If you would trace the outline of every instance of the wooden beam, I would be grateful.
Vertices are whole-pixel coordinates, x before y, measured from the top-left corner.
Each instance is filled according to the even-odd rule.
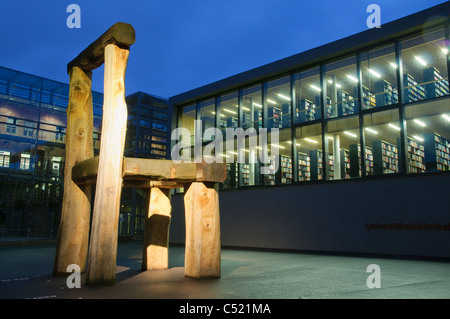
[[[210,182],[223,182],[226,178],[227,170],[226,163],[176,163],[170,160],[153,159],[131,158],[124,157],[123,172],[124,185],[130,181],[168,181],[182,183],[187,183],[195,181]],[[79,163],[72,168],[72,179],[79,185],[92,184],[96,182],[98,166],[98,156]],[[128,187],[132,187],[132,183],[128,183]],[[141,184],[138,188],[142,188],[145,184]]]
[[[76,57],[75,59],[68,63],[67,68],[68,73],[75,66],[87,71],[91,71],[101,66],[104,62],[104,54],[105,48],[109,43],[125,49],[130,47],[135,41],[135,30],[130,24],[119,22],[112,26],[103,34]]]
[[[79,186],[72,181],[72,168],[78,163],[94,156],[92,139],[93,125],[93,107],[91,85],[91,74],[75,66],[70,72],[69,101],[67,112],[66,150],[64,180],[64,188],[61,219],[58,232],[53,274],[58,275],[67,273],[67,266],[71,264],[78,264],[82,272],[85,272],[88,247],[90,217],[91,207],[90,203],[91,195],[91,186]]]
[[[171,218],[171,193],[170,189],[162,189],[154,187],[149,191],[149,195],[147,201],[147,216],[145,226],[143,245],[142,270],[155,270],[168,269],[169,261],[168,253],[169,241],[169,233]]]
[[[129,50],[120,48],[114,44],[108,44],[105,49],[104,103],[103,108],[101,141],[98,168],[98,172],[94,205],[87,272],[85,284],[90,285],[105,285],[114,283],[116,276],[118,229],[122,183],[123,156],[127,122],[127,107],[125,99],[125,87],[124,82]]]
[[[219,198],[218,195],[218,184],[195,182],[188,187],[184,197],[186,230],[185,255],[185,276],[199,279],[208,278],[219,278],[221,275],[221,251],[220,228]]]
[[[151,159],[131,158],[125,158],[123,175],[124,179],[143,179],[158,180],[183,181],[190,182],[194,181],[217,182],[223,182],[226,178],[226,163],[213,163],[209,164],[204,162],[202,163],[176,163],[170,160]]]

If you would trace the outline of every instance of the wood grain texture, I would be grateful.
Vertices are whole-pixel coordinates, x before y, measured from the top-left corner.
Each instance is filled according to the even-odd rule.
[[[103,108],[101,140],[95,198],[93,213],[92,227],[89,250],[89,255],[86,279],[86,285],[106,285],[115,283],[116,273],[118,229],[122,183],[123,156],[127,122],[127,106],[125,100],[125,87],[124,82],[129,50],[121,48],[113,44],[108,44],[105,49],[104,103]]]
[[[170,189],[162,189],[154,187],[150,189],[147,201],[147,216],[145,226],[143,245],[142,270],[157,270],[168,269],[169,261],[168,251],[169,245],[169,233],[171,218],[171,196]]]
[[[72,167],[78,163],[94,156],[92,139],[93,129],[93,109],[91,88],[92,84],[90,73],[86,73],[78,67],[74,67],[70,72],[69,99],[67,110],[66,151],[64,177],[64,188],[61,219],[58,233],[53,273],[57,275],[67,273],[67,265],[76,264],[80,266],[81,271],[85,272],[88,247],[91,204],[90,206],[91,192],[91,186],[78,186],[72,180]]]
[[[135,41],[135,30],[130,24],[119,22],[117,22],[96,40],[92,43],[67,65],[68,72],[75,66],[87,71],[91,71],[101,66],[104,62],[104,53],[106,45],[112,44],[125,49],[129,48]]]
[[[213,278],[219,278],[221,275],[221,251],[220,228],[220,216],[219,207],[218,184],[214,184],[199,182],[193,182],[188,188],[184,196],[186,231],[185,254],[185,276],[198,279]]]

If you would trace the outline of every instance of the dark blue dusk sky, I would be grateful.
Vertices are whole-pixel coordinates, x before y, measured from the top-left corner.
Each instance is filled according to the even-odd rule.
[[[335,1],[315,0],[311,1],[295,0],[154,0],[147,1],[85,0],[55,1],[41,0],[24,0],[20,1],[4,1],[0,7],[0,65],[9,68],[67,83],[66,64],[117,21],[131,23],[136,31],[136,42],[131,48],[126,77],[126,94],[142,91],[166,98],[239,73],[351,35],[368,29],[365,21],[369,15],[365,10],[370,3],[378,4],[381,9],[381,24],[386,23],[445,2],[441,0],[368,0]],[[69,15],[66,11],[68,5],[74,3],[81,7],[81,29],[69,29],[65,23]],[[103,92],[102,68],[94,72],[93,90]]]

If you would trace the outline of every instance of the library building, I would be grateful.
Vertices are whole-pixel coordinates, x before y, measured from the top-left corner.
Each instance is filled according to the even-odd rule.
[[[365,254],[450,258],[450,175],[449,24],[450,2],[431,8],[336,41],[183,93],[169,99],[172,115],[172,128],[188,128],[192,135],[191,146],[199,140],[206,146],[212,141],[203,132],[211,127],[221,128],[224,134],[227,128],[268,129],[268,158],[267,162],[256,161],[260,146],[250,143],[251,135],[245,135],[245,145],[216,152],[216,157],[228,162],[227,180],[220,186],[220,205],[222,245],[254,248]],[[184,242],[183,189],[179,189],[172,197],[174,217],[172,221],[171,242]],[[276,167],[275,162],[279,162],[279,169],[262,175],[261,167]],[[271,142],[271,132],[279,132],[276,142]],[[246,162],[237,160],[242,152]]]

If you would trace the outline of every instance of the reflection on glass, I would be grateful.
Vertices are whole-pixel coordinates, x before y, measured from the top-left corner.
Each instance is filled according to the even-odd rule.
[[[216,115],[215,108],[215,101],[214,99],[210,99],[199,103],[199,106],[200,118],[202,126],[202,133],[204,133],[206,129],[215,127],[215,113]],[[205,140],[205,136],[206,135],[202,134],[203,141],[210,141],[213,137],[208,138],[208,140]]]
[[[361,176],[360,167],[360,154],[358,151],[358,147],[360,143],[359,126],[359,118],[356,116],[335,120],[328,123],[328,129],[325,141],[326,162],[324,163],[328,170],[328,180],[352,178]]]
[[[413,102],[448,95],[449,91],[448,74],[446,62],[447,61],[448,49],[446,44],[444,30],[442,29],[432,32],[416,37],[401,42],[401,52],[403,67],[403,83],[404,87],[403,94],[403,99],[404,103]]]
[[[237,128],[239,124],[238,117],[238,111],[239,107],[238,102],[238,92],[234,92],[222,96],[218,99],[219,121],[220,128],[226,137],[226,128]]]
[[[408,173],[416,173],[432,171],[446,171],[450,170],[450,104],[446,101],[429,101],[429,103],[409,106],[406,108],[408,155]]]
[[[251,127],[257,130],[262,127],[262,108],[261,85],[251,87],[242,90],[242,95],[241,106],[243,115],[241,127],[245,130]]]
[[[394,44],[384,47],[365,52],[361,54],[362,93],[362,108],[367,109],[394,104],[398,103],[398,96],[396,71],[398,67],[396,63],[395,50]]]
[[[269,139],[267,147],[268,153],[268,157],[266,164],[269,168],[269,174],[265,174],[265,185],[275,185],[292,183],[293,179],[292,152],[292,148],[291,129],[283,129],[279,131],[278,140],[272,137],[272,132],[268,136]]]
[[[387,111],[374,113],[363,117],[364,129],[365,147],[364,158],[366,175],[375,175],[395,173],[400,172],[400,156],[401,152],[400,129],[398,110]]]
[[[352,57],[332,63],[326,64],[326,80],[325,84],[327,97],[326,96],[327,104],[326,118],[330,118],[340,117],[358,113],[358,86],[359,80],[356,67],[356,57]]]
[[[320,70],[318,66],[316,68],[298,73],[294,75],[294,94],[295,98],[294,107],[294,123],[301,123],[321,119],[321,100],[320,95],[321,91],[320,78]]]
[[[194,104],[183,107],[181,117],[179,120],[178,127],[187,129],[190,131],[191,137],[190,145],[194,145],[195,141],[195,136],[196,132],[195,131],[196,109],[196,104]],[[183,141],[183,143],[187,143],[187,141]]]
[[[276,128],[283,128],[291,126],[291,116],[290,107],[291,103],[290,82],[290,76],[285,77],[271,81],[266,84],[267,88],[266,100],[267,112],[267,123],[269,129]]]
[[[323,166],[322,143],[322,128],[321,124],[316,124],[312,125],[306,126],[296,128],[295,135],[295,143],[297,171],[297,180],[300,181],[319,180],[323,179]]]

